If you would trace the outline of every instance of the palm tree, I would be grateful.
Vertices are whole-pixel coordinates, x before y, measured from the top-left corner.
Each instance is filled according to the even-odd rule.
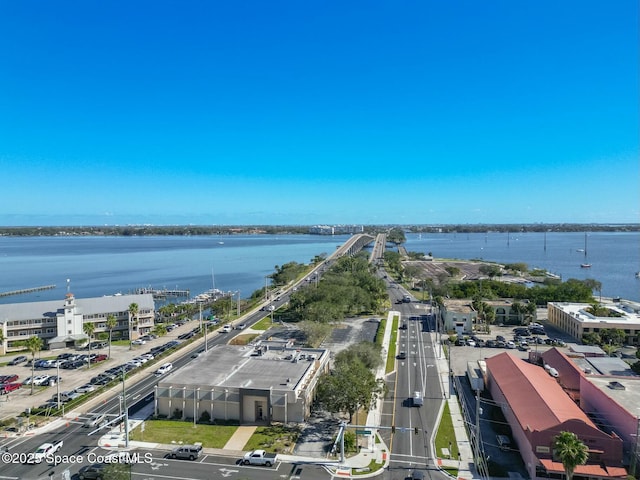
[[[132,320],[135,316],[137,323],[137,317],[139,308],[137,303],[131,303],[129,306],[128,312],[129,316],[129,333],[130,351],[132,348],[132,327],[133,325]]]
[[[5,339],[3,330],[0,327],[0,350],[2,353],[2,354],[6,353],[4,350],[4,341]]]
[[[561,461],[565,470],[566,480],[572,480],[573,474],[576,466],[585,464],[588,458],[588,450],[586,445],[580,440],[576,434],[567,431],[563,431],[554,437],[554,453]]]
[[[24,346],[28,349],[32,356],[31,366],[32,366],[31,386],[31,390],[30,394],[33,395],[34,391],[34,385],[33,381],[35,365],[35,355],[42,349],[43,345],[43,341],[40,337],[36,336],[32,336],[23,342]]]
[[[160,324],[156,324],[153,330],[153,333],[159,337],[164,336],[167,332],[166,325],[163,323],[158,323]]]
[[[88,368],[92,367],[91,366],[91,360],[90,353],[93,333],[95,332],[95,324],[92,322],[87,322],[83,323],[83,332],[89,336],[88,351],[89,357]]]
[[[111,358],[111,349],[112,335],[112,331],[117,325],[117,321],[116,317],[112,314],[108,314],[106,322],[106,325],[109,331],[109,358]]]

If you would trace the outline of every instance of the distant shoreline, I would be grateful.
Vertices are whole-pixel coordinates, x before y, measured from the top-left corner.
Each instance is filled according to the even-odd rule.
[[[256,225],[202,226],[186,225],[164,226],[140,225],[131,225],[127,226],[46,226],[0,227],[0,236],[13,237],[64,236],[178,236],[201,235],[240,235],[299,234],[320,235],[308,232],[312,225],[287,225],[273,226]],[[640,223],[630,224],[573,224],[567,223],[541,224],[480,224],[420,225],[416,224],[394,225],[362,225],[363,233],[373,234],[387,231],[393,227],[400,227],[411,233],[480,233],[493,232],[514,233],[537,232],[640,232]]]

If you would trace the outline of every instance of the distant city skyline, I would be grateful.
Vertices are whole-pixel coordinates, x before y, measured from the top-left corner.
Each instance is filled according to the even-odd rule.
[[[214,225],[636,223],[640,221],[638,6],[637,1],[547,0],[523,5],[504,0],[437,2],[429,1],[385,2],[289,1],[228,3],[195,1],[77,2],[63,0],[53,3],[4,2],[0,24],[6,40],[1,45],[0,106],[1,225]]]

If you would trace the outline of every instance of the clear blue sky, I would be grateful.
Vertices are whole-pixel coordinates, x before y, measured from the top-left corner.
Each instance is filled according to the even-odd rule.
[[[0,189],[0,225],[211,224],[638,222],[640,207],[638,56],[638,4],[637,0],[417,1],[108,1],[89,0],[44,2],[1,0],[0,5]]]

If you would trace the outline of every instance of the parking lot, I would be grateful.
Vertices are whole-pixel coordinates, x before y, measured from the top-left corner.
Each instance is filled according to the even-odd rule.
[[[33,377],[40,377],[33,386],[33,395],[31,395],[31,385],[27,384],[0,396],[0,421],[18,416],[28,408],[35,408],[53,400],[58,391],[61,393],[61,400],[67,398],[62,396],[62,392],[70,392],[88,384],[94,378],[108,370],[126,363],[141,355],[172,341],[181,342],[197,325],[197,321],[190,321],[163,336],[135,345],[130,349],[129,345],[111,345],[111,358],[106,341],[104,347],[89,351],[85,349],[80,350],[70,349],[42,350],[36,356],[36,360],[51,360],[46,364],[33,369]],[[17,376],[11,383],[20,385],[32,376],[32,366],[25,361],[14,365],[0,366],[0,375]],[[16,351],[15,355],[6,355],[2,361],[9,362],[19,356],[26,356],[30,360],[31,354]],[[166,361],[140,363],[141,370],[146,371],[145,366],[154,364],[148,367],[153,371]],[[61,382],[49,385],[48,381],[41,378],[60,376]],[[92,354],[95,362],[87,363],[85,359],[73,357]],[[63,368],[63,362],[79,362],[76,368]],[[85,391],[76,392],[81,394],[88,393],[90,387],[85,387]],[[65,356],[58,361],[59,356]],[[99,381],[93,384],[99,386]]]

